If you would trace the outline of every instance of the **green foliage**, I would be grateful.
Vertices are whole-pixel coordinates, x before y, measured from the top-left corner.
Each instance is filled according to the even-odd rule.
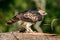
[[[60,11],[59,13],[60,9],[60,6],[58,2],[56,1],[58,0],[47,0],[46,9],[48,13],[48,17],[44,19],[46,20],[45,23],[47,21],[47,22],[51,24],[52,20],[54,19],[58,19],[59,20],[60,18],[59,14],[60,16]],[[52,29],[53,27],[52,33],[60,34],[59,33],[60,26],[58,24],[59,21],[58,22],[54,22],[53,25]],[[49,30],[48,28],[47,30]],[[49,19],[47,19],[47,18],[48,18]],[[60,23],[59,22],[59,24],[60,24]],[[49,22],[48,21],[49,20]]]

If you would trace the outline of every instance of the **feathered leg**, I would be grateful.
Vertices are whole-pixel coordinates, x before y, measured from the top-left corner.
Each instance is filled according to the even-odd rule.
[[[27,22],[24,23],[26,27],[25,27],[28,33],[29,32],[33,32],[31,28],[30,28],[32,24],[33,23]]]

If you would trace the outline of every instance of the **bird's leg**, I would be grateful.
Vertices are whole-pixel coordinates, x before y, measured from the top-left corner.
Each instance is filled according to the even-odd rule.
[[[31,28],[27,26],[26,28],[27,32],[33,32]]]
[[[33,24],[32,23],[26,22],[26,28],[27,32],[33,32],[31,28],[29,27]]]

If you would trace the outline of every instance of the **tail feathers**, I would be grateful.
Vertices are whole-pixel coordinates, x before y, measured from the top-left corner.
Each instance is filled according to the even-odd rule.
[[[18,21],[19,19],[17,17],[14,17],[6,23],[9,24],[7,25],[12,24]]]
[[[11,20],[10,20],[6,23],[8,24],[12,24],[16,22],[17,21],[13,19]]]

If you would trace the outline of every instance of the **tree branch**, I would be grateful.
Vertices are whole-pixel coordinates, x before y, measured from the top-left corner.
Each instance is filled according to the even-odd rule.
[[[7,33],[0,33],[0,40],[60,40],[60,36],[53,34],[40,33],[25,33],[13,32],[9,32]]]

